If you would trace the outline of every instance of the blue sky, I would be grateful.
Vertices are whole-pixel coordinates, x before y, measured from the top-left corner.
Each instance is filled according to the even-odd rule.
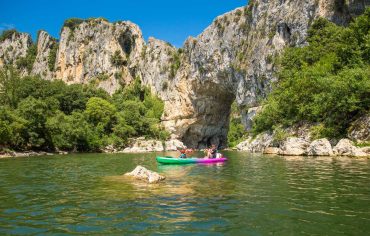
[[[212,21],[215,17],[238,7],[246,5],[247,0],[188,0],[184,1],[156,0],[148,0],[144,1],[134,0],[106,0],[102,1],[90,0],[75,1],[71,0],[57,1],[35,0],[36,1],[26,0],[0,0],[0,4],[2,9],[0,15],[0,30],[11,28],[15,28],[22,32],[31,33],[34,39],[39,29],[43,29],[50,33],[54,37],[59,38],[59,33],[65,19],[73,17],[83,18],[96,17],[104,17],[110,21],[125,20],[129,20],[139,25],[146,40],[150,36],[167,41],[176,46],[180,47],[188,36],[195,36],[202,32]]]

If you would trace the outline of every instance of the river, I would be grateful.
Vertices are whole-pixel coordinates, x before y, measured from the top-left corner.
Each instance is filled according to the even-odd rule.
[[[370,231],[370,159],[362,159],[319,157],[284,157],[255,155],[239,152],[225,152],[230,160],[224,164],[202,165],[157,165],[154,154],[80,154],[26,158],[0,159],[0,234],[18,235],[27,234],[41,235],[100,234],[113,234],[117,235],[138,234],[154,235],[163,233],[181,235],[205,234],[210,235],[367,235]],[[151,185],[141,182],[130,181],[119,176],[133,169],[137,165],[142,165],[167,177],[164,183]]]

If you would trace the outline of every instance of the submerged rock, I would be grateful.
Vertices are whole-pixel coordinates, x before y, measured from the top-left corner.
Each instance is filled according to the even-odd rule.
[[[135,178],[138,179],[147,181],[149,183],[157,183],[164,180],[165,178],[165,176],[160,175],[157,173],[153,171],[151,171],[142,166],[139,165],[131,172],[126,173],[125,176],[130,176]]]
[[[297,156],[306,155],[307,153],[306,151],[309,144],[307,141],[302,138],[289,137],[284,143],[283,141],[283,143],[278,154],[283,155]]]
[[[329,141],[325,138],[322,139],[314,140],[310,145],[307,150],[308,155],[311,156],[329,156],[333,155],[333,152],[332,147]]]

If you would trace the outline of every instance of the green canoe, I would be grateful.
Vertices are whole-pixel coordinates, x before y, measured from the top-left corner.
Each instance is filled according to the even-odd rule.
[[[223,162],[227,161],[227,158],[219,158],[209,159],[192,157],[183,159],[183,158],[165,157],[157,156],[156,158],[157,162],[161,163],[162,164],[182,164],[201,163],[212,163]]]

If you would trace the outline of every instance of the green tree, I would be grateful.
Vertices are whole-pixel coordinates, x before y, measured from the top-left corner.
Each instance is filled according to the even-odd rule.
[[[19,97],[18,90],[22,85],[22,81],[19,76],[19,74],[14,68],[10,66],[11,67],[6,67],[1,70],[0,71],[0,104],[3,106],[9,106],[12,108],[16,108],[18,103],[20,99]]]
[[[101,98],[95,97],[93,97],[88,100],[86,107],[85,113],[87,118],[89,122],[98,127],[101,127],[103,130],[108,131],[107,129],[111,128],[112,121],[115,116],[116,110],[115,106],[106,100]]]
[[[16,114],[15,112],[8,108],[4,106],[3,106],[1,107],[0,108],[0,146],[3,146],[10,147],[18,149],[24,146],[24,138],[23,138],[26,127],[27,122]]]
[[[33,148],[39,149],[46,148],[51,148],[49,141],[49,137],[45,125],[47,118],[53,115],[57,110],[59,105],[57,100],[53,98],[49,98],[44,100],[36,99],[30,96],[19,103],[17,111],[20,116],[27,121],[25,137],[28,147]]]

